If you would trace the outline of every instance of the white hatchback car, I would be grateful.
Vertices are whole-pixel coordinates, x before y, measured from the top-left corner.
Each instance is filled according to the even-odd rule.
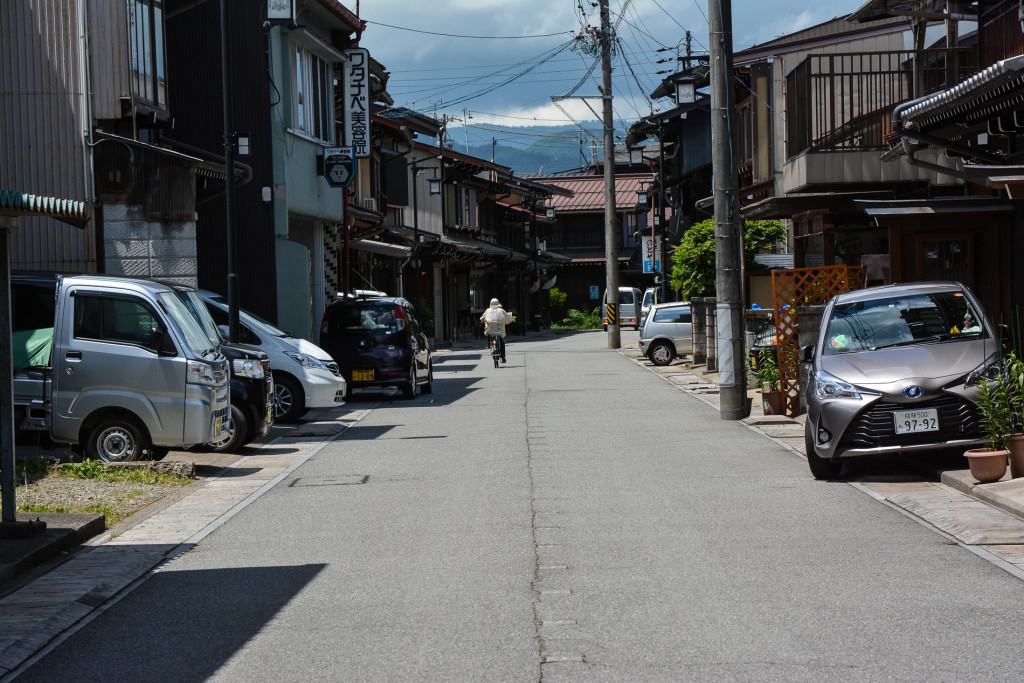
[[[285,421],[297,420],[310,409],[338,407],[344,403],[347,385],[338,366],[326,351],[304,339],[294,337],[249,313],[240,310],[241,342],[254,346],[267,353],[270,359],[275,389],[274,403],[275,419]],[[227,337],[228,309],[226,297],[203,289],[200,295],[223,334]]]
[[[689,302],[673,302],[653,305],[642,328],[639,343],[641,351],[656,365],[662,366],[670,364],[676,357],[692,352],[692,312]]]

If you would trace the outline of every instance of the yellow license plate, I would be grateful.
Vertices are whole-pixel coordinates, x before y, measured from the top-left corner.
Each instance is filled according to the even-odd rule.
[[[370,369],[371,370],[353,370],[353,376],[352,374],[353,381],[373,381],[374,377],[374,370]]]

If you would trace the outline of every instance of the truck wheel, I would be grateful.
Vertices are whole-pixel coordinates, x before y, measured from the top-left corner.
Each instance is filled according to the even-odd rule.
[[[675,351],[668,342],[662,341],[658,341],[653,344],[649,351],[649,356],[652,362],[657,366],[666,366],[670,364],[675,357]]]
[[[306,413],[304,392],[299,382],[287,375],[274,375],[275,386],[274,402],[275,419],[285,422],[295,422]]]
[[[814,442],[811,432],[812,431],[809,421],[805,425],[805,448],[808,465],[813,477],[818,480],[834,480],[840,477],[842,466],[842,462],[838,460],[831,460],[823,458],[817,455]]]
[[[220,440],[208,443],[208,447],[217,452],[233,452],[239,449],[247,443],[250,431],[249,419],[241,408],[232,403],[231,408],[231,421]]]
[[[125,417],[112,417],[100,421],[90,432],[86,440],[85,449],[87,457],[105,462],[116,463],[138,460],[151,446],[149,437],[145,430],[133,419]]]

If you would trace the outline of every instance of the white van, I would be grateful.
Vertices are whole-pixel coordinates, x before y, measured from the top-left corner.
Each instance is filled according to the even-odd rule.
[[[274,400],[275,419],[294,422],[310,409],[338,407],[344,403],[347,387],[346,382],[338,366],[326,351],[304,339],[294,337],[244,311],[240,311],[241,342],[255,347],[267,353],[270,359],[275,391]],[[214,320],[227,337],[228,307],[226,297],[203,289],[200,294]]]
[[[637,287],[619,287],[618,305],[618,323],[620,327],[632,326],[634,330],[638,330],[640,326],[640,320],[642,293]],[[602,313],[603,323],[606,329],[609,321],[605,316],[606,310],[602,305]],[[607,303],[609,299],[607,289],[602,300]]]

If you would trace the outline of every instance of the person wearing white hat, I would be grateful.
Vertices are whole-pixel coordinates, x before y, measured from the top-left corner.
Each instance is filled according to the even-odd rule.
[[[499,345],[501,356],[501,361],[506,364],[505,349],[506,326],[515,321],[515,317],[504,309],[497,298],[492,298],[490,302],[489,308],[484,311],[480,318],[485,327],[485,336],[497,336],[499,340]]]

